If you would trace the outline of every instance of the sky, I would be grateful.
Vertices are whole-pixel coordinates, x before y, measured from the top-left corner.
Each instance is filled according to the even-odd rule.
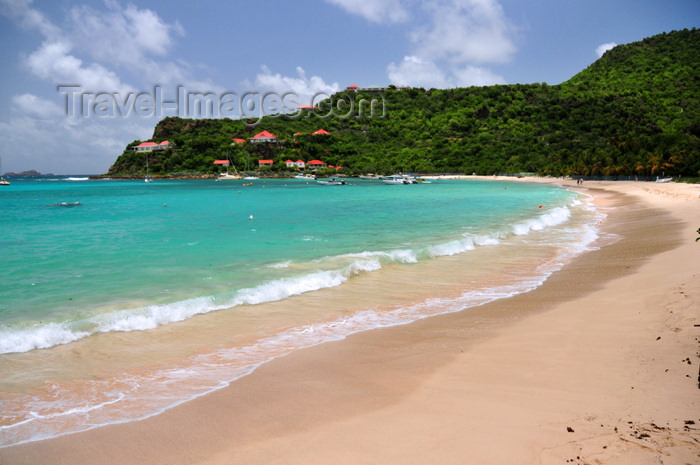
[[[542,82],[559,84],[589,66],[608,49],[661,33],[700,26],[700,2],[694,0],[299,0],[217,1],[177,2],[162,0],[0,0],[0,154],[2,172],[32,170],[57,174],[104,174],[130,141],[150,139],[157,121],[168,115],[187,117],[252,117],[264,112],[311,104],[354,83],[362,87],[397,85],[430,88],[444,88]],[[207,96],[209,106],[196,106],[198,96]]]

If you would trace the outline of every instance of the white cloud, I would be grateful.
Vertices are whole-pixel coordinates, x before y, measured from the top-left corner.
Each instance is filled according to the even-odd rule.
[[[410,35],[416,47],[416,55],[436,59],[445,59],[452,62],[461,63],[471,62],[482,63],[501,63],[509,61],[516,50],[512,37],[513,28],[507,20],[499,3],[494,0],[436,0],[425,6],[431,16],[430,27],[417,29]]]
[[[516,28],[507,18],[498,0],[431,0],[420,5],[424,15],[414,14],[416,19],[409,34],[412,45],[411,53],[398,64],[393,62],[386,67],[389,79],[393,84],[440,88],[470,86],[479,86],[506,83],[504,78],[485,67],[486,63],[505,63],[511,60],[517,49],[514,42]]]
[[[409,85],[413,87],[436,88],[441,88],[450,87],[447,79],[442,70],[432,61],[422,59],[416,56],[405,56],[402,62],[397,65],[393,62],[388,65],[387,72],[390,82],[396,85]]]
[[[606,43],[602,44],[596,48],[596,53],[598,57],[602,57],[603,54],[607,51],[617,46],[617,44],[613,42],[609,42],[611,43]]]
[[[463,67],[447,66],[445,70],[441,69],[435,62],[415,56],[406,56],[400,64],[390,63],[386,70],[391,83],[398,85],[409,85],[413,87],[434,88],[444,88],[478,86],[498,84],[504,84],[505,80],[501,77],[484,68],[469,65]]]
[[[455,78],[456,87],[481,86],[486,86],[498,84],[506,84],[505,79],[501,76],[496,74],[485,68],[473,66],[464,66],[466,67],[453,69],[452,72]]]
[[[21,95],[15,96],[12,99],[14,109],[24,115],[28,115],[42,119],[46,119],[58,117],[65,115],[64,110],[54,102],[39,97],[33,94],[27,93]]]
[[[317,76],[307,77],[304,69],[300,67],[296,67],[297,77],[282,76],[280,73],[273,74],[269,68],[263,65],[262,72],[257,75],[255,81],[255,91],[271,91],[281,95],[290,92],[299,97],[299,105],[306,105],[312,104],[312,99],[319,94],[329,96],[340,89],[338,83],[327,84],[321,77]]]
[[[39,49],[34,52],[27,58],[26,63],[33,74],[45,80],[50,80],[56,85],[77,85],[89,91],[100,92],[117,92],[125,94],[134,90],[130,86],[122,82],[114,72],[96,63],[85,65],[82,60],[70,54],[71,46],[64,42],[44,42]]]
[[[108,12],[98,11],[88,6],[76,6],[69,11],[69,34],[78,49],[86,51],[93,59],[128,66],[143,66],[147,56],[164,56],[173,44],[172,32],[182,35],[184,31],[178,22],[172,25],[164,23],[157,14],[148,9],[139,9],[132,4],[123,9],[115,2],[107,2]]]
[[[54,25],[38,10],[31,8],[32,0],[0,0],[0,13],[10,18],[16,19],[22,28],[29,29],[38,29],[45,37],[56,38],[60,37],[60,29]]]
[[[377,23],[400,23],[409,20],[409,14],[406,8],[402,5],[400,0],[325,0],[329,3],[339,6],[349,12],[363,17],[369,21]]]

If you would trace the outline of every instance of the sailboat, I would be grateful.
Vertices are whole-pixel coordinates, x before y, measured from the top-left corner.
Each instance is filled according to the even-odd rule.
[[[146,153],[146,175],[144,181],[147,183],[149,183],[153,181],[149,174],[148,154],[149,153]]]
[[[0,160],[0,185],[10,185],[10,182],[4,179],[2,176],[1,159]]]
[[[216,181],[228,180],[241,179],[241,177],[236,170],[234,165],[233,168],[234,174],[229,174],[228,168],[231,163],[229,159],[225,160],[214,160],[214,164],[220,165],[224,165],[226,167],[226,171],[224,173],[220,173]]]
[[[250,154],[248,154],[246,162],[246,174],[248,174],[244,177],[242,178],[245,180],[256,180],[260,178],[252,174],[249,170],[249,164]]]

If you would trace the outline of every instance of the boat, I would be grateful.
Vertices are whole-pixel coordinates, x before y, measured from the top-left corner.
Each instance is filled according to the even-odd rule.
[[[382,180],[383,183],[388,184],[413,184],[418,183],[412,178],[406,177],[402,175],[392,175],[388,176],[385,176]]]
[[[149,174],[148,154],[148,153],[146,153],[146,175],[144,179],[145,182],[148,183],[154,182],[153,181]]]
[[[214,160],[214,164],[218,165],[222,165],[226,166],[226,171],[222,173],[221,172],[215,181],[232,180],[240,179],[242,178],[233,166],[234,174],[230,174],[228,168],[231,163],[230,160]]]
[[[69,207],[73,207],[82,205],[81,202],[61,202],[59,203],[49,204],[46,206],[50,206]]]
[[[308,180],[316,180],[316,176],[311,174],[306,174],[300,173],[293,177],[293,179]]]
[[[6,180],[2,177],[1,160],[0,158],[0,185],[4,185],[5,186],[10,185],[10,182]]]
[[[673,178],[671,177],[668,177],[664,178],[657,178],[656,181],[658,183],[664,183],[673,181]]]
[[[236,174],[231,174],[227,172],[226,173],[222,173],[218,176],[216,180],[218,181],[227,180],[234,180],[243,178],[240,175]]]
[[[256,180],[260,179],[259,177],[251,175],[252,176],[246,176],[241,179],[245,180]]]
[[[347,183],[343,180],[339,179],[335,177],[332,177],[327,180],[318,180],[317,183],[324,185],[344,185]]]
[[[362,179],[373,180],[377,180],[382,179],[382,176],[371,174],[366,174],[364,175],[360,175],[359,178]]]

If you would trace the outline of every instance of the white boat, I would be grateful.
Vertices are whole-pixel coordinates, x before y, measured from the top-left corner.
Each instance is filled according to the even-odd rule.
[[[240,175],[236,174],[231,174],[227,172],[223,173],[222,173],[217,177],[217,181],[228,180],[234,180],[243,178]]]
[[[669,177],[665,178],[657,178],[656,181],[658,183],[664,183],[673,181],[673,179],[672,177]]]
[[[153,181],[149,174],[149,168],[148,157],[148,153],[146,153],[146,175],[144,179],[144,182],[149,183],[153,182]]]
[[[2,176],[1,159],[0,160],[0,185],[6,185],[4,186],[10,185],[10,182],[4,179]]]
[[[241,179],[245,180],[258,180],[259,178],[260,177],[250,175],[252,176],[246,176]]]
[[[416,183],[415,179],[407,177],[400,175],[393,175],[389,176],[385,176],[382,180],[383,183],[388,184],[414,184]]]
[[[382,179],[382,177],[378,175],[371,174],[367,174],[365,175],[360,175],[359,177],[360,179],[377,180]]]
[[[327,180],[318,180],[317,183],[324,185],[346,185],[345,181],[334,177],[332,177]]]
[[[220,165],[225,165],[226,169],[225,172],[219,174],[216,181],[231,180],[235,180],[240,179],[243,177],[239,175],[234,165],[233,167],[234,174],[229,173],[228,167],[231,163],[230,159],[226,160],[215,160],[213,164]]]
[[[307,180],[316,180],[316,176],[311,174],[304,174],[300,173],[293,177],[294,179]]]

